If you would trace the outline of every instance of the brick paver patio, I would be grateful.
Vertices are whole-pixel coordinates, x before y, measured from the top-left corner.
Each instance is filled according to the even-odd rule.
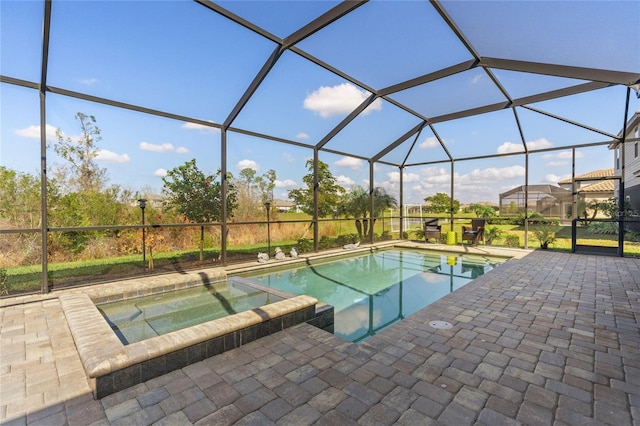
[[[96,401],[92,397],[61,307],[55,295],[0,309],[1,334],[0,359],[0,421],[7,424],[115,424],[130,425],[321,424],[344,425],[352,424],[533,425],[640,425],[640,259],[577,255],[537,250],[522,259],[514,259],[361,344],[351,344],[305,323]],[[433,319],[452,323],[452,329],[440,330],[428,325]]]

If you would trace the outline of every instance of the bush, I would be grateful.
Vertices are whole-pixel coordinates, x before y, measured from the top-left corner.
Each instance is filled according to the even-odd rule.
[[[9,291],[8,276],[6,268],[0,268],[0,295],[8,295]]]
[[[327,236],[322,236],[319,241],[318,244],[319,249],[328,249],[334,247],[335,247],[335,243],[333,239]]]
[[[640,242],[640,232],[629,232],[629,231],[625,233],[625,240],[629,241],[630,242]]]
[[[549,225],[556,226],[560,224],[560,218],[556,217],[544,217],[541,213],[535,212],[530,212],[527,218],[530,225]],[[499,218],[493,218],[486,223],[495,224],[509,224],[521,226],[524,226],[525,217],[524,212],[518,216],[507,217]]]
[[[312,241],[305,238],[300,238],[298,241],[296,246],[296,250],[300,253],[311,252],[313,248],[313,244]]]
[[[359,236],[356,234],[347,234],[345,235],[339,235],[336,239],[336,245],[337,247],[341,247],[348,244],[354,244],[359,241]]]
[[[492,244],[493,240],[497,240],[497,239],[501,238],[504,233],[504,231],[495,226],[486,229],[484,233],[485,244],[490,245]]]
[[[558,230],[558,227],[545,225],[533,231],[534,237],[539,241],[541,249],[547,249],[549,244],[552,244],[556,239],[555,235]]]
[[[489,218],[486,220],[486,224],[489,225],[520,225],[523,223],[519,217],[515,216],[505,216],[501,217],[495,217]]]
[[[510,247],[519,247],[520,243],[520,240],[518,235],[507,235],[505,238],[505,246]]]
[[[394,238],[392,236],[390,232],[391,231],[385,231],[381,234],[380,239],[382,241],[388,241]]]
[[[618,223],[614,222],[592,222],[586,226],[587,230],[592,233],[597,234],[613,235],[617,235],[618,231]]]

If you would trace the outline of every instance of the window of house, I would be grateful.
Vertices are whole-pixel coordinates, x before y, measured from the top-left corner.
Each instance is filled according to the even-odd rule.
[[[639,142],[635,142],[634,147],[635,153],[635,157],[637,158],[639,154],[638,143]]]

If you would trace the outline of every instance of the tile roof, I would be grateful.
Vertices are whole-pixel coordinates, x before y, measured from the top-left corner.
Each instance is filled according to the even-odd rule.
[[[578,189],[578,193],[595,192],[614,192],[614,180],[605,180],[593,184],[582,187]]]
[[[595,170],[575,177],[576,179],[585,180],[592,178],[596,179],[606,177],[610,177],[614,176],[614,169],[612,168],[607,169]],[[572,180],[571,178],[567,178],[562,180],[557,183],[559,184],[571,184]]]

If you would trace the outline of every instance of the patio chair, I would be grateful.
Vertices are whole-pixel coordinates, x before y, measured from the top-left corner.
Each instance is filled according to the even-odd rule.
[[[423,228],[425,240],[428,244],[430,238],[435,238],[438,243],[441,239],[441,225],[438,225],[438,220],[440,220],[436,218],[434,219],[429,219],[424,222],[424,226]]]
[[[470,242],[477,246],[478,241],[482,240],[484,243],[484,235],[485,219],[472,219],[471,227],[462,225],[462,240],[463,244],[466,241]]]

